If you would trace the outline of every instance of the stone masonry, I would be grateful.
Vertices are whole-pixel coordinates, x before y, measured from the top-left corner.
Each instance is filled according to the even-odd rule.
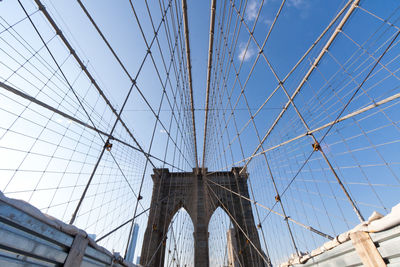
[[[194,227],[194,267],[209,267],[208,228],[209,221],[215,210],[220,207],[227,213],[233,223],[239,252],[238,257],[242,266],[251,267],[265,266],[264,259],[260,256],[262,252],[250,202],[209,181],[212,181],[244,196],[249,197],[247,182],[248,173],[239,174],[241,167],[237,167],[228,172],[208,172],[205,168],[203,174],[197,173],[195,169],[191,172],[171,172],[167,169],[155,169],[152,178],[154,183],[148,225],[144,237],[140,261],[141,265],[155,267],[164,266],[165,248],[167,234],[169,225],[176,212],[183,207],[188,213],[192,220]]]

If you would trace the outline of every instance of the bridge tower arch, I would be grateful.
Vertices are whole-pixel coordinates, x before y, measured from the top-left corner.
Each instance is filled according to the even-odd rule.
[[[233,222],[237,242],[240,253],[239,258],[242,266],[257,267],[265,266],[266,259],[263,255],[252,211],[251,203],[235,194],[227,191],[228,189],[245,197],[249,197],[247,182],[248,173],[239,174],[241,168],[237,167],[227,172],[209,172],[205,169],[204,173],[199,173],[195,169],[191,172],[171,172],[167,169],[155,169],[152,178],[154,182],[148,222],[144,237],[140,261],[143,266],[155,267],[164,266],[165,246],[164,247],[169,225],[175,213],[183,206],[192,220],[194,228],[194,267],[209,267],[208,232],[208,225],[211,217],[219,206],[226,212]],[[167,201],[172,197],[175,201]]]

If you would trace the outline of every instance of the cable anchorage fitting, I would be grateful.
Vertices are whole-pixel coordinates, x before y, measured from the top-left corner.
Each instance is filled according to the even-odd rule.
[[[321,150],[320,144],[316,141],[313,145],[312,143],[313,151],[317,151]]]
[[[104,146],[107,151],[111,151],[112,145],[113,144],[108,141],[110,140],[107,140]]]

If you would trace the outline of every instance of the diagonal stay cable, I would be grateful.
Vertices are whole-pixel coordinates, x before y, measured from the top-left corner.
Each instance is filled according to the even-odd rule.
[[[8,24],[5,20],[5,22],[9,25],[6,27],[2,25],[4,28],[4,29],[0,31],[0,35],[1,34],[8,31],[18,24],[24,21],[38,12],[40,11],[38,10],[33,11],[31,14],[30,14],[17,21],[12,24]],[[1,19],[3,19],[3,20],[5,19],[1,16],[0,15]]]
[[[219,202],[223,209],[228,215],[233,222],[235,223],[238,228],[243,234],[259,255],[265,263],[268,263],[268,261],[263,254],[255,245],[243,229],[235,219],[224,204],[223,204],[214,191],[207,182],[206,185],[208,188],[213,194],[215,199]],[[212,202],[215,207],[216,205],[213,200]],[[210,197],[212,196],[210,195],[212,194],[208,193]],[[211,200],[213,199],[212,197]]]
[[[290,139],[284,141],[278,144],[265,149],[253,155],[235,162],[229,165],[227,165],[223,168],[228,168],[237,165],[241,164],[246,161],[253,157],[256,157],[276,149],[285,145],[293,142],[299,139],[308,135],[308,133],[314,133],[320,131],[333,125],[351,118],[364,113],[375,108],[400,98],[400,92],[390,96],[380,101],[374,103],[350,113],[335,120],[329,122],[323,125],[316,128],[312,129],[308,132],[306,132]],[[211,175],[215,172],[211,172],[206,175]]]
[[[85,188],[77,205],[74,212],[73,213],[69,224],[73,224],[76,218],[77,214],[84,199],[86,195],[88,189],[92,181],[97,170],[98,166],[101,161],[105,151],[107,150],[108,146],[109,143],[110,145],[110,137],[113,133],[119,121],[117,117],[115,121],[113,126],[110,132],[107,136],[107,140],[104,145],[95,165],[90,177]],[[126,96],[122,106],[118,115],[118,117],[122,114],[123,111],[135,84],[133,82]],[[111,155],[115,162],[118,168],[127,182],[134,195],[135,195],[136,198],[137,196],[127,179],[115,158],[111,153]],[[143,206],[142,207],[144,210]]]
[[[164,96],[165,96],[171,108],[171,104],[166,93],[166,87],[162,81],[160,76],[159,71],[152,55],[150,51],[151,46],[155,39],[158,43],[158,39],[156,35],[155,36],[150,45],[149,45],[147,40],[144,34],[143,29],[132,2],[130,1],[131,8],[142,35],[142,37],[145,43],[153,63],[155,69],[163,89],[162,97],[158,111],[152,137],[150,141],[149,151],[151,150],[154,138],[154,134],[156,129],[157,123],[161,123],[160,124],[168,134],[169,138],[175,146],[175,147],[183,157],[186,162],[189,163],[187,159],[184,155],[181,150],[177,145],[176,141],[171,137],[168,129],[166,129],[163,123],[159,118],[159,113],[161,109],[162,105],[162,100]],[[139,192],[141,192],[147,167],[147,162],[146,162],[140,186]],[[166,69],[167,73],[167,77],[166,78],[165,83],[166,85],[169,80],[169,70]],[[172,108],[171,120],[174,115],[174,111]],[[154,114],[152,107],[148,103],[148,106]],[[132,233],[133,221],[129,232]],[[178,28],[178,35],[180,32],[181,24]],[[136,214],[137,208],[137,204],[135,208],[134,214]],[[145,101],[147,104],[147,99],[142,96]],[[173,61],[171,58],[170,65],[172,65]],[[128,248],[126,245],[125,256]],[[138,93],[142,94],[138,87]],[[150,19],[152,14],[149,13]],[[171,7],[171,4],[167,5]],[[177,48],[177,42],[175,46]],[[164,19],[162,22],[166,21]],[[175,47],[174,49],[173,53],[175,51]],[[170,13],[172,14],[172,10]],[[163,58],[162,53],[161,56]],[[175,100],[176,102],[176,97]],[[172,119],[171,122],[172,124]],[[179,125],[178,128],[179,130]]]
[[[130,4],[133,14],[141,33],[142,37],[147,49],[147,54],[149,54],[155,71],[160,82],[162,86],[163,92],[170,107],[172,108],[171,103],[169,99],[168,94],[166,94],[166,89],[162,81],[161,75],[153,56],[151,52],[151,47],[155,40],[157,40],[157,34],[154,34],[154,38],[152,40],[150,44],[147,40],[141,23],[135,8],[131,0],[129,0]],[[157,120],[165,131],[169,138],[177,148],[179,153],[183,155],[186,162],[191,165],[188,160],[184,155],[181,149],[177,145],[176,141],[172,137],[165,125],[160,119],[156,112],[150,104],[148,100],[140,89],[137,84],[135,86],[138,92]],[[160,21],[159,29],[165,20],[165,19]],[[167,73],[167,79],[169,79],[169,73]],[[178,124],[178,130],[181,131],[181,129]],[[171,4],[167,5],[171,7]]]
[[[329,24],[294,66],[284,78],[282,81],[283,84],[303,61],[312,50],[322,39],[325,35],[349,7],[354,0],[349,0],[346,4],[332,20]],[[336,36],[340,31],[344,23],[350,15],[349,9],[345,15],[343,16],[342,20],[336,28],[333,34],[326,43],[324,47],[321,51],[319,55],[315,60],[314,63],[305,76],[300,84],[296,89],[295,94],[300,89],[307,79],[324,54],[327,49],[332,43]],[[226,168],[233,166],[237,163],[245,162],[246,163],[244,167],[247,166],[254,157],[261,154],[257,152],[261,146],[259,145],[257,149],[252,154],[252,155],[233,164],[229,166],[226,166]],[[263,138],[264,142],[266,138],[275,126],[277,122],[283,115],[286,109],[286,105],[289,106],[290,102],[289,100],[285,106],[280,113],[268,131]],[[258,115],[260,110],[265,106],[281,86],[279,83],[278,85],[271,94],[261,106],[253,116],[254,118]],[[352,5],[352,11],[357,7]],[[246,125],[247,125],[252,121],[249,119]],[[235,8],[237,13],[240,14],[236,7]]]
[[[34,0],[50,24],[59,36],[69,51],[73,56],[86,75],[95,87],[106,103],[110,108],[112,112],[116,115],[118,119],[129,135],[139,148],[141,153],[145,156],[147,160],[149,160],[152,166],[155,167],[155,165],[150,159],[147,152],[146,153],[125,123],[118,114],[117,110],[113,106],[100,87],[94,78],[88,70],[71,45],[53,19],[40,0]]]
[[[246,105],[250,113],[250,117],[253,119],[253,117],[249,109],[249,104],[248,106],[247,100],[244,93],[244,89],[248,80],[248,78],[243,86],[239,78],[239,73],[241,69],[243,61],[243,57],[242,60],[238,70],[237,70],[233,61],[231,61],[231,65],[232,65],[235,72],[235,80],[234,85],[237,81],[241,89],[240,95],[243,95],[244,99],[245,99]],[[268,38],[283,7],[285,3],[285,0],[283,0],[279,8],[275,17],[274,22],[271,26],[266,38],[255,61],[248,77],[250,77],[251,73],[254,69],[255,65],[257,62],[262,50],[267,42]],[[236,130],[236,135],[239,141],[239,144],[241,148],[243,158],[245,157],[243,151],[235,117],[234,117],[232,112],[228,120],[228,122],[230,118],[233,118],[234,125]],[[274,178],[270,169],[268,161],[265,155],[264,155],[266,163],[268,167],[271,178],[274,185],[274,188],[276,192],[276,195],[279,195],[275,182]],[[298,251],[296,243],[294,239],[292,231],[286,219],[286,221],[287,225],[290,236],[294,247],[298,254]],[[228,97],[228,103],[232,110],[236,110],[235,109],[239,101],[240,96],[239,96],[233,108],[231,104],[230,97]],[[282,202],[280,202],[283,214],[285,218],[287,217],[284,207]],[[261,141],[258,132],[253,120],[253,126],[254,125],[259,142]],[[248,44],[250,43],[251,37],[249,37]],[[258,13],[260,13],[262,5],[261,5]],[[254,24],[253,29],[250,33],[253,32],[255,26]],[[257,206],[255,206],[257,213]],[[250,186],[251,188],[251,182]],[[255,23],[256,24],[257,20]],[[227,121],[226,124],[227,126]]]
[[[287,74],[282,81],[284,83],[292,74],[304,60],[310,53],[313,49],[318,44],[328,31],[337,21],[348,7],[351,3],[354,0],[349,0],[346,4],[331,21],[328,25],[313,43],[302,56]],[[270,95],[258,109],[257,112],[255,112],[253,116],[255,117],[259,114],[262,109],[269,101],[272,97],[278,90],[280,86],[278,83],[278,86],[274,89]],[[251,119],[249,119],[241,131],[241,132],[245,130],[245,129],[251,121]],[[251,69],[246,80],[247,81],[250,77],[252,73]],[[257,55],[255,62],[256,62],[263,51]],[[265,44],[265,39],[263,43],[264,44],[260,47],[263,48]],[[233,142],[237,137],[235,136],[233,140],[230,142]],[[236,8],[235,8],[237,12],[239,17],[239,14]],[[234,4],[231,5],[234,6]],[[232,51],[231,54],[233,54]]]
[[[184,53],[183,36],[184,32],[181,30],[183,26],[183,11],[181,16],[178,15],[182,13],[178,11],[179,4],[175,1],[175,17],[172,11],[170,14],[170,21],[167,17],[164,24],[165,32],[167,38],[168,48],[171,55],[175,55],[175,50],[171,52],[171,48],[172,40],[175,39],[175,45],[177,45],[177,60],[174,60],[174,64],[173,64],[175,75],[179,79],[176,86],[181,90],[174,92],[173,91],[174,105],[178,103],[176,100],[177,94],[179,91],[179,98],[181,105],[185,105],[186,108],[177,112],[178,121],[182,121],[183,129],[192,127],[192,128],[187,130],[193,133],[193,123],[190,120],[188,115],[191,109],[189,97],[185,89],[189,87],[188,81],[189,81],[188,73],[183,71],[188,69],[185,66]],[[181,135],[180,137],[184,140],[184,144],[190,153],[192,154],[193,166],[198,166],[198,162],[196,165],[196,159],[194,135],[190,135],[182,134],[178,123],[178,130]],[[164,57],[157,37],[157,43],[160,50],[160,55],[163,62],[164,62]],[[191,144],[186,143],[190,140],[183,139],[185,135],[192,137]],[[160,10],[164,4],[159,1]],[[173,112],[173,117],[176,121],[175,113]],[[172,25],[172,31],[169,26],[170,22]],[[170,78],[169,81],[170,87],[172,87]],[[149,1],[145,0],[147,8],[148,7],[147,2]],[[174,38],[170,35],[173,34]],[[182,86],[180,83],[181,80]]]
[[[320,140],[319,143],[323,142],[323,141],[328,134],[336,123],[338,122],[341,116],[350,104],[356,95],[360,90],[361,88],[368,79],[372,73],[383,57],[392,45],[399,35],[400,31],[399,30],[390,43],[375,63],[374,65],[366,76],[354,92],[351,97],[344,106],[340,113],[337,115],[335,120],[329,127],[325,133]],[[311,152],[299,169],[289,183],[281,193],[281,197],[285,194],[288,189],[305,166],[311,158],[315,150],[312,150]],[[268,217],[271,212],[269,212],[266,216],[263,221]],[[277,202],[275,202],[271,209],[275,209],[274,208]],[[341,187],[344,187],[343,183],[340,183]]]
[[[279,216],[296,224],[321,236],[330,240],[333,240],[333,237],[318,230],[310,226],[308,226],[291,218],[290,216],[286,216],[269,208],[266,206],[256,201],[246,197],[237,192],[234,191],[228,188],[227,187],[215,182],[210,179],[206,178],[207,180],[208,181],[212,183],[225,190],[229,191],[229,192],[242,198],[271,212]]]
[[[95,242],[97,243],[107,237],[120,229],[124,226],[131,222],[135,219],[142,215],[151,209],[149,207],[133,217],[115,228],[102,236],[96,239]],[[164,199],[168,197],[168,196],[160,200],[158,201],[160,202],[164,200]]]
[[[110,132],[107,136],[107,141],[106,141],[94,167],[90,177],[84,190],[79,201],[70,221],[70,225],[75,221],[77,214],[86,194],[92,180],[95,174],[99,164],[110,140],[110,138],[119,121],[120,116],[133,88],[135,84],[133,82],[122,107],[119,113],[113,127]],[[95,125],[89,114],[85,108],[82,102],[73,88],[71,84],[52,53],[36,26],[30,17],[28,17],[37,34],[45,46],[48,52],[65,80],[82,108],[87,116],[90,122]],[[126,178],[113,155],[112,156],[115,162],[122,173],[131,190],[135,194],[130,184]],[[22,3],[18,0],[21,7],[27,16],[29,16],[25,8]],[[104,142],[102,135],[98,133],[101,140]]]
[[[109,134],[101,130],[96,127],[86,123],[80,120],[75,117],[70,115],[43,102],[11,86],[0,82],[0,87],[14,94],[19,96],[40,106],[58,114],[59,115],[80,125],[87,128],[92,130],[100,134],[105,136],[109,136]],[[128,147],[137,151],[141,152],[140,148],[134,146],[110,134],[110,140],[114,140]],[[174,167],[183,172],[183,169],[179,168],[174,165],[169,163],[164,160],[157,157],[149,153],[144,152],[147,156],[172,167]]]
[[[284,107],[275,120],[264,136],[262,140],[253,153],[257,153],[261,146],[266,140],[280,120],[285,112],[287,111],[290,105],[294,99],[298,94],[313,72],[317,65],[318,65],[325,54],[331,46],[333,42],[339,34],[346,23],[353,13],[356,8],[358,4],[359,0],[354,0],[352,4],[328,40],[311,67],[309,69],[293,93],[289,98]],[[270,63],[267,59],[264,51],[260,50],[267,64],[273,73],[276,78],[276,75]],[[254,33],[250,33],[250,34],[258,48],[260,47],[258,43],[254,37]],[[277,78],[279,82],[278,86],[283,89],[284,82]],[[248,160],[243,167],[243,171],[247,166],[251,160]],[[247,24],[243,22],[247,30],[249,31]]]

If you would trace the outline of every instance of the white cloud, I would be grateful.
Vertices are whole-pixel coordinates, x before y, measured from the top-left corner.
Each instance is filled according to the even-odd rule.
[[[305,1],[303,0],[288,0],[288,6],[292,6],[296,8],[301,8],[303,5],[304,7]]]
[[[261,1],[257,2],[257,0],[253,0],[247,5],[245,14],[246,18],[248,21],[252,21],[256,19],[260,6],[261,2],[260,4]]]
[[[255,49],[250,46],[247,47],[247,51],[246,48],[246,44],[242,43],[239,46],[239,52],[238,59],[242,61],[248,61],[255,53],[256,52]]]
[[[163,133],[167,133],[166,130],[162,129],[158,132]]]
[[[271,26],[273,22],[273,20],[267,18],[267,19],[264,20],[264,22],[267,26]]]
[[[289,1],[287,3],[288,7],[293,7],[299,10],[300,10],[300,15],[302,18],[306,18],[308,15],[308,11],[310,4],[310,2],[306,0],[287,0]]]

